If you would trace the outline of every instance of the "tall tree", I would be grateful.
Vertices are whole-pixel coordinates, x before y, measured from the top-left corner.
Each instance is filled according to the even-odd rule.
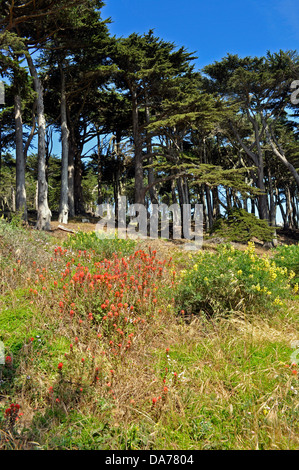
[[[208,90],[219,93],[226,101],[226,105],[231,106],[232,113],[225,126],[227,135],[231,140],[238,143],[245,153],[247,157],[255,166],[257,170],[256,186],[263,192],[258,196],[259,217],[265,219],[269,218],[265,179],[265,146],[269,143],[273,153],[290,170],[296,181],[298,180],[298,175],[294,167],[288,160],[276,138],[273,123],[284,114],[290,103],[290,84],[293,78],[293,69],[298,65],[298,58],[294,52],[280,52],[271,56],[269,52],[266,57],[250,57],[240,58],[236,55],[229,54],[222,61],[206,66],[204,70],[208,77]]]
[[[108,52],[109,46],[111,41],[108,34],[107,24],[108,20],[102,20],[100,14],[101,2],[90,2],[89,8],[87,4],[77,8],[78,12],[65,19],[63,30],[56,32],[48,45],[42,59],[44,71],[46,90],[46,99],[49,118],[56,127],[67,130],[61,136],[63,155],[68,151],[68,182],[64,173],[62,173],[62,189],[68,187],[68,203],[70,215],[84,212],[84,203],[82,183],[82,155],[84,146],[98,135],[92,124],[92,115],[99,114],[94,109],[102,88],[111,72],[111,63]],[[97,3],[97,9],[91,7],[93,3]],[[61,196],[66,192],[61,191]]]
[[[25,143],[25,135],[23,127],[23,112],[25,108],[33,109],[35,100],[32,93],[27,71],[22,64],[22,57],[24,57],[24,41],[14,33],[10,32],[5,32],[1,34],[0,42],[2,49],[1,57],[0,61],[6,70],[7,75],[11,80],[10,94],[13,93],[14,97],[15,144],[16,162],[16,210],[22,213],[23,220],[27,221],[26,189],[25,186],[25,171],[26,155],[34,134],[35,126],[33,120],[31,131]],[[28,112],[25,118],[28,122]]]
[[[153,114],[161,101],[167,89],[167,81],[175,76],[182,75],[190,70],[190,64],[194,58],[192,54],[187,52],[184,48],[177,49],[173,43],[164,41],[154,35],[151,29],[147,34],[141,35],[134,33],[128,37],[119,39],[116,43],[112,56],[118,67],[118,71],[115,77],[116,85],[126,93],[131,102],[132,124],[132,136],[134,147],[135,191],[135,203],[144,204],[146,189],[144,182],[144,162],[148,157],[151,161],[151,147],[149,143],[149,137],[145,130],[149,114]],[[150,187],[154,186],[152,181]]]

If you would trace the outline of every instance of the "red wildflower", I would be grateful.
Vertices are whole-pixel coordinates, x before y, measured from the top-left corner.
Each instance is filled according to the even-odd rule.
[[[5,362],[7,365],[11,365],[12,361],[12,357],[10,356],[6,356],[5,361]]]

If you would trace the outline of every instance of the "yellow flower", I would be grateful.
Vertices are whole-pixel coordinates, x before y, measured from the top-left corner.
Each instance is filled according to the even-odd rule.
[[[273,303],[274,305],[278,305],[282,306],[283,304],[283,303],[279,297],[276,297]]]

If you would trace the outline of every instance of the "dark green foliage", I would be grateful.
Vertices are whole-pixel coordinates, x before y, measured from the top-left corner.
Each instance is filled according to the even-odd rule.
[[[228,215],[227,217],[223,217],[217,220],[214,225],[211,234],[227,238],[227,240],[235,242],[246,243],[254,238],[254,237],[264,242],[268,242],[272,241],[275,235],[275,229],[269,226],[267,221],[259,219],[254,215],[245,211],[244,209],[233,209]]]
[[[299,244],[289,246],[285,245],[277,247],[277,249],[273,250],[274,258],[276,265],[282,267],[287,267],[289,271],[294,271],[295,275],[291,280],[291,284],[294,285],[299,282]]]

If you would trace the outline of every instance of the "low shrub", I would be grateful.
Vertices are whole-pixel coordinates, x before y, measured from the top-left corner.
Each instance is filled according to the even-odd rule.
[[[294,286],[299,284],[299,244],[295,245],[285,245],[277,247],[277,249],[273,250],[274,259],[277,266],[286,267],[291,273],[291,270],[295,274],[292,280],[291,279],[291,284]]]
[[[177,284],[175,298],[179,309],[189,314],[197,314],[202,311],[209,316],[219,313],[225,313],[235,311],[257,312],[266,309],[273,309],[282,305],[282,300],[290,291],[290,281],[295,274],[288,272],[287,268],[278,265],[268,256],[260,257],[256,255],[254,243],[249,242],[247,248],[244,252],[236,249],[230,245],[226,246],[220,245],[216,253],[200,252],[192,258],[190,269],[181,271],[180,280]]]
[[[229,241],[244,243],[251,241],[255,237],[264,242],[268,242],[272,241],[275,235],[275,229],[269,226],[267,221],[259,219],[253,214],[249,213],[243,209],[234,209],[225,217],[218,219],[214,225],[211,234],[224,237]]]

